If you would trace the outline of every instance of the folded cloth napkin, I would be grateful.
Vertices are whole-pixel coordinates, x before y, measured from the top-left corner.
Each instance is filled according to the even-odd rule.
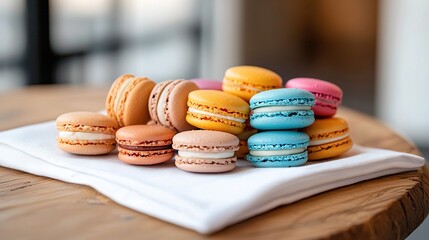
[[[385,150],[354,146],[352,150],[337,159],[293,168],[254,168],[245,161],[239,160],[237,168],[232,172],[220,174],[198,174],[181,171],[175,167],[173,160],[165,164],[141,167],[128,165],[119,161],[114,153],[109,155],[92,157],[72,155],[59,150],[56,145],[57,129],[53,121],[0,132],[0,165],[6,167],[61,180],[90,186],[118,203],[141,212],[202,233],[212,233],[240,221],[284,204],[290,203],[321,192],[373,178],[406,171],[415,170],[424,165],[424,159],[415,155]]]

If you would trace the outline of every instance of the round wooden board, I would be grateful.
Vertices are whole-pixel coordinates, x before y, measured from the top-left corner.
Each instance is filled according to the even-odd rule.
[[[384,177],[329,191],[270,211],[234,225],[212,235],[202,235],[134,211],[119,205],[90,188],[0,167],[0,231],[2,239],[74,239],[78,238],[93,239],[165,239],[216,239],[220,238],[237,239],[317,239],[405,239],[423,220],[429,211],[429,174],[427,168],[423,167],[419,170]],[[36,86],[0,94],[0,131],[28,124],[55,119],[60,114],[68,111],[85,110],[97,111],[103,109],[108,88],[68,86]],[[338,115],[348,120],[351,130],[351,136],[355,143],[367,146],[389,149],[416,154],[421,154],[415,146],[373,118],[346,108],[341,108]]]

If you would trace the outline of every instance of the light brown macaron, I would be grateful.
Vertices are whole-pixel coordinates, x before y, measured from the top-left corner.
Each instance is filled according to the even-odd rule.
[[[150,93],[155,85],[155,84],[151,79],[144,77],[135,77],[130,74],[126,74],[117,78],[110,88],[106,101],[106,109],[108,116],[116,120],[121,127],[130,125],[145,124],[150,120],[150,117],[148,109],[148,102]]]
[[[116,148],[115,134],[118,128],[117,122],[113,119],[99,113],[91,112],[71,112],[59,116],[56,120],[56,126],[59,132],[57,139],[57,143],[60,149],[70,153],[84,155],[96,155],[107,154]]]
[[[172,159],[174,155],[174,151],[172,148],[172,139],[175,133],[174,131],[166,127],[158,125],[133,125],[124,127],[118,130],[116,134],[116,140],[118,143],[118,158],[125,163],[136,165],[150,165],[162,163]]]
[[[191,172],[204,173],[218,173],[230,171],[234,169],[236,165],[235,151],[239,150],[239,139],[234,135],[226,132],[207,130],[196,130],[192,131],[187,131],[179,133],[173,137],[173,148],[179,151],[175,158],[175,165],[180,169]]]
[[[197,129],[186,121],[188,94],[194,90],[198,90],[198,86],[192,81],[178,79],[180,80],[170,80],[158,83],[153,89],[150,95],[149,102],[149,112],[152,119],[156,124],[162,125],[170,128],[177,132],[188,131],[188,130]]]

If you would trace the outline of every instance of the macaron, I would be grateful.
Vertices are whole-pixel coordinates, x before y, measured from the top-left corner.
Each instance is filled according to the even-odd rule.
[[[194,82],[186,80],[169,80],[156,84],[150,95],[149,102],[149,112],[152,119],[156,124],[162,125],[170,128],[176,132],[185,131],[195,129],[195,127],[186,122],[187,106],[188,95],[190,92],[198,89],[197,85]]]
[[[240,141],[239,144],[239,149],[236,153],[237,158],[241,159],[245,159],[247,154],[249,153],[248,146],[247,142],[249,137],[258,132],[257,131],[257,130],[251,127],[249,121],[246,121],[246,126],[244,130],[241,134],[237,135]]]
[[[235,95],[240,97],[248,102],[252,96],[262,91],[278,88],[282,87],[282,79],[279,75],[272,71],[264,68],[253,66],[237,66],[227,69],[225,74],[222,87],[224,91]]]
[[[288,81],[285,85],[286,88],[297,88],[306,90],[312,93],[315,97],[315,104],[312,109],[316,117],[330,117],[336,114],[338,106],[341,104],[343,93],[340,87],[332,83],[318,79],[312,78],[295,78]]]
[[[179,151],[175,157],[175,164],[179,169],[190,172],[205,173],[217,173],[230,171],[234,169],[236,165],[236,158],[233,153],[238,150],[239,144],[239,140],[235,135],[225,132],[205,130],[195,130],[193,131],[187,131],[179,133],[173,137],[173,148]]]
[[[222,91],[222,81],[218,80],[208,79],[201,78],[197,78],[195,79],[191,79],[198,87],[199,89],[216,90]]]
[[[261,130],[282,130],[302,128],[311,125],[314,121],[314,114],[311,108],[314,104],[314,95],[305,90],[288,88],[284,88],[282,89],[277,89],[265,91],[257,94],[252,97],[250,101],[250,107],[252,110],[250,117],[250,123],[252,127]]]
[[[174,155],[174,151],[172,148],[172,139],[175,133],[174,131],[166,127],[158,125],[134,125],[121,128],[116,132],[116,140],[118,144],[118,158],[125,163],[136,165],[150,165],[162,163],[172,159]]]
[[[293,131],[267,131],[254,134],[248,140],[249,153],[247,156],[247,160],[252,163],[255,167],[292,167],[302,165],[306,163],[308,155],[307,152],[307,147],[309,143],[309,137],[305,133]]]
[[[148,108],[148,101],[150,93],[155,85],[155,83],[150,79],[145,77],[139,78],[128,73],[117,78],[110,88],[106,101],[106,109],[108,116],[116,120],[121,127],[131,125],[142,124],[146,124],[150,119]]]
[[[187,102],[188,108],[186,119],[187,122],[196,127],[207,130],[214,130],[228,132],[236,135],[242,133],[246,125],[245,123],[248,118],[250,109],[248,103],[236,96],[225,92],[213,90],[196,90],[189,93]]]
[[[58,148],[70,153],[82,155],[98,155],[107,154],[116,148],[115,134],[119,126],[115,120],[99,113],[91,112],[71,112],[60,115],[56,120],[56,127],[59,132],[57,139]]]
[[[346,152],[351,149],[353,144],[351,139],[349,136],[349,128],[346,120],[341,118],[335,117],[333,118],[324,118],[318,119],[310,126],[302,130],[310,137],[310,141],[308,149],[308,156],[309,160],[318,160],[335,157],[340,155]]]

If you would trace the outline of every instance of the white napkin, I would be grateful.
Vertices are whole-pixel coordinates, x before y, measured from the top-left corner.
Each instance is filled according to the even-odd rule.
[[[173,160],[161,165],[141,167],[128,165],[119,161],[115,153],[105,156],[92,157],[72,155],[59,150],[56,145],[57,130],[53,121],[0,132],[0,165],[6,167],[61,180],[90,186],[118,203],[141,212],[202,233],[212,233],[232,224],[274,208],[321,192],[373,178],[406,171],[415,170],[424,165],[424,159],[418,156],[392,151],[355,146],[346,154],[335,160],[311,164],[293,168],[253,168],[247,161],[239,160],[237,168],[232,172],[220,174],[198,174],[185,172],[175,168]]]

